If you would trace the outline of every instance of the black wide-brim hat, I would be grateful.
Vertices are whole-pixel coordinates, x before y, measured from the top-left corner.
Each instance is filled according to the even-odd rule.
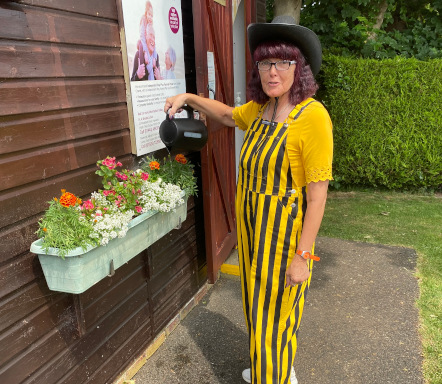
[[[296,24],[294,18],[290,16],[276,16],[271,23],[254,23],[249,25],[247,29],[247,33],[250,51],[253,56],[255,50],[259,44],[268,41],[282,41],[294,44],[299,48],[309,64],[314,75],[319,72],[322,61],[322,51],[321,44],[317,35],[311,30],[305,27]]]

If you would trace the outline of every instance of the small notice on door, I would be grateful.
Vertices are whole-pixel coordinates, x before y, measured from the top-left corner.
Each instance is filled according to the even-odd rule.
[[[214,53],[208,51],[207,54],[208,77],[208,82],[209,98],[211,99],[215,99],[216,87],[215,63],[214,57]]]

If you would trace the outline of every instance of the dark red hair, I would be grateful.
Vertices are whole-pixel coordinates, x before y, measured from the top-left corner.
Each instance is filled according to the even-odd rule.
[[[312,96],[316,93],[318,87],[310,67],[300,50],[294,45],[286,42],[276,41],[271,42],[262,42],[256,49],[253,56],[254,62],[270,58],[278,58],[282,60],[296,60],[296,66],[294,76],[294,81],[290,90],[289,99],[292,104],[295,105]],[[265,94],[262,88],[259,72],[255,63],[249,83],[247,91],[248,98],[262,105],[269,100],[269,96]]]

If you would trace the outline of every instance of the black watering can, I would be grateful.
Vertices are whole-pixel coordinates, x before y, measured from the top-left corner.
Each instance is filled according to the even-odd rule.
[[[176,118],[170,119],[168,113],[166,113],[166,119],[161,124],[159,130],[160,138],[167,148],[174,148],[189,151],[198,151],[202,149],[206,143],[208,138],[207,128],[203,122],[193,118],[193,109],[187,105],[183,107],[189,114],[189,118]]]

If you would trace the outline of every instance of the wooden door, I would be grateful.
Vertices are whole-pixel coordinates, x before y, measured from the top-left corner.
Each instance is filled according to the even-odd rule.
[[[217,278],[219,268],[229,255],[236,243],[236,228],[234,198],[236,185],[235,174],[234,128],[225,127],[208,118],[206,122],[210,132],[208,143],[201,152],[202,174],[204,205],[204,219],[206,235],[206,245],[208,276],[209,282],[214,283]],[[233,54],[231,1],[227,0],[225,6],[218,3],[213,0],[193,0],[193,13],[197,88],[198,94],[209,97],[208,82],[207,52],[213,52],[215,64],[216,87],[215,92],[215,99],[233,107]]]

